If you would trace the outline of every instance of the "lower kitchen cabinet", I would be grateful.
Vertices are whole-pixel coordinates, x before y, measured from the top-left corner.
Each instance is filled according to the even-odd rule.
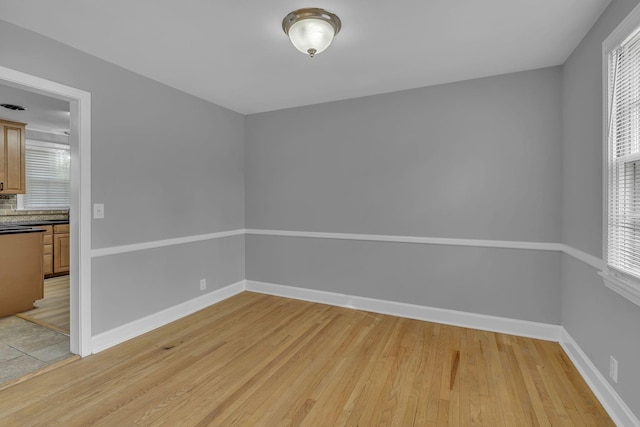
[[[53,269],[53,226],[46,226],[44,227],[39,227],[45,230],[43,241],[43,270],[45,276],[53,274],[54,270]]]
[[[69,224],[62,224],[60,225],[54,225],[53,244],[53,270],[54,274],[70,272],[70,245]]]
[[[0,233],[0,318],[33,309],[33,302],[44,297],[44,285],[41,254],[43,242],[42,232]]]
[[[70,266],[70,251],[69,247],[70,241],[69,228],[69,224],[57,224],[55,225],[43,225],[37,227],[45,230],[43,241],[43,269],[44,276],[61,275],[69,272]]]

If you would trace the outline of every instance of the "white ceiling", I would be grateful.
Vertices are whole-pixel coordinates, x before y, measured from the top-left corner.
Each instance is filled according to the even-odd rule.
[[[383,1],[367,0],[318,0],[314,2],[294,0],[120,0],[98,1],[76,0],[0,0],[1,18],[201,98],[245,114],[369,95],[562,64],[611,0],[414,0]],[[342,20],[343,28],[327,51],[312,59],[297,51],[290,43],[281,29],[281,21],[288,12],[303,7],[321,7],[336,13]]]
[[[0,104],[8,104],[19,105],[25,107],[26,111],[15,111],[0,107],[0,119],[26,123],[28,129],[49,132],[63,135],[65,131],[69,131],[70,125],[70,109],[69,102],[11,87],[0,84]]]

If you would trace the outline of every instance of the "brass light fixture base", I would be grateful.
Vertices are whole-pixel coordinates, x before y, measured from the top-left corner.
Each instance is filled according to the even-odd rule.
[[[283,19],[282,27],[287,36],[291,26],[295,23],[303,19],[308,19],[310,18],[323,20],[329,23],[334,29],[334,33],[338,34],[341,28],[341,20],[337,15],[320,8],[305,8],[297,10],[290,13]]]

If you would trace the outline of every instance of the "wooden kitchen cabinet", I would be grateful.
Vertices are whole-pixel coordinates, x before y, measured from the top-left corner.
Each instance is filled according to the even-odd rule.
[[[26,192],[25,178],[25,130],[26,124],[22,123],[0,120],[0,194],[23,194]]]
[[[38,228],[45,230],[43,237],[43,272],[45,276],[53,274],[54,270],[53,269],[53,226],[39,226]]]
[[[11,315],[33,309],[33,301],[43,298],[44,287],[41,251],[42,251],[43,239],[41,232],[22,232],[24,233],[6,234],[0,233],[0,317]]]
[[[55,225],[42,225],[36,227],[44,230],[43,243],[43,270],[44,276],[61,275],[69,272],[70,267],[69,232],[69,224],[57,224]]]
[[[53,230],[53,273],[56,274],[69,272],[70,268],[70,243],[69,224],[60,224],[58,225],[54,225]]]

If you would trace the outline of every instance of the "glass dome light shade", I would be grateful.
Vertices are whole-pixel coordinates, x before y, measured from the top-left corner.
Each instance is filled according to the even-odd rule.
[[[282,26],[283,30],[289,37],[293,45],[300,51],[313,57],[314,55],[323,51],[330,45],[334,37],[341,30],[341,19],[336,15],[321,8],[305,8],[296,10],[290,13],[283,19]]]
[[[293,24],[289,29],[288,35],[292,43],[300,52],[312,55],[323,52],[331,43],[333,39],[335,31],[332,25],[326,21],[320,19],[308,18],[299,21]]]

